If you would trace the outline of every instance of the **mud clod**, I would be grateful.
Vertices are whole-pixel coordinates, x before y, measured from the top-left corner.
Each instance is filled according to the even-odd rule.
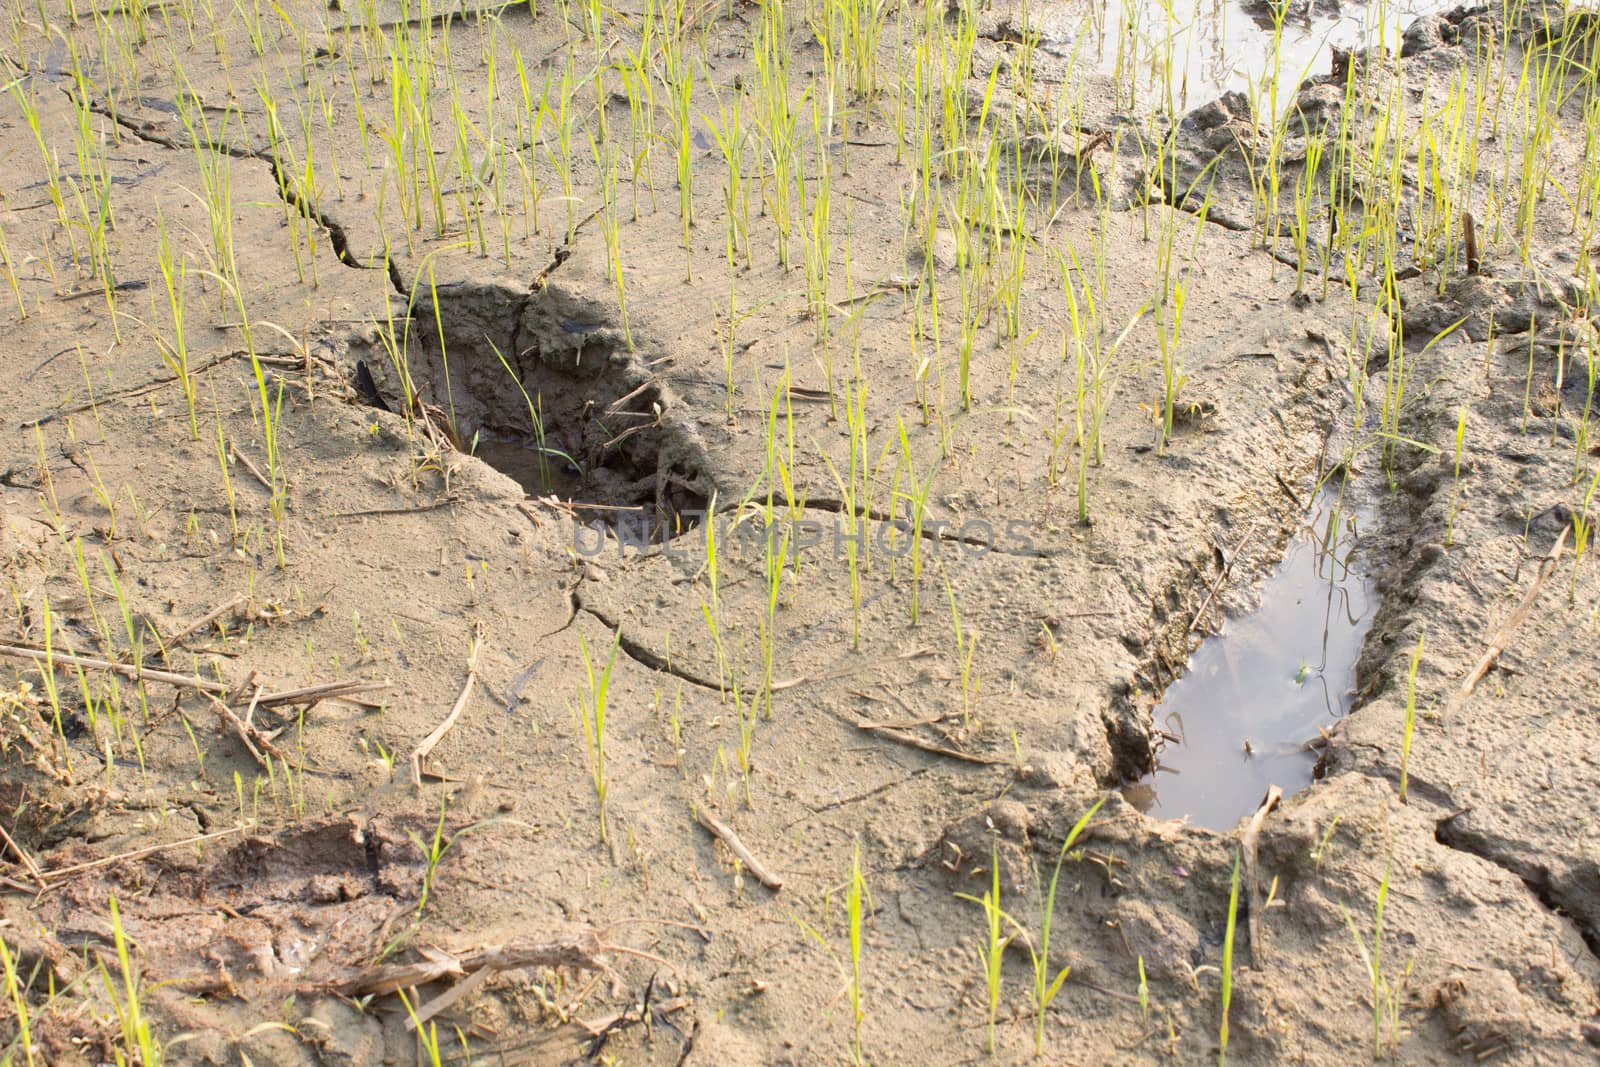
[[[1136,962],[1142,959],[1148,976],[1159,980],[1182,981],[1185,985],[1194,983],[1194,969],[1204,961],[1204,948],[1199,930],[1169,907],[1129,898],[1119,900],[1114,911],[1114,921],[1128,959]]]
[[[1015,801],[1001,799],[984,810],[957,821],[945,829],[932,856],[961,883],[987,883],[996,864],[999,868],[1002,891],[1009,894],[1028,895],[1033,881],[1032,850],[1029,834],[1031,819],[1027,807]]]

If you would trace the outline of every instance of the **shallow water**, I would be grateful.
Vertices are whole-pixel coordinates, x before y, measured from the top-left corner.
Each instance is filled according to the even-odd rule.
[[[1164,100],[1168,85],[1164,70],[1170,24],[1172,65],[1171,93],[1179,114],[1235,90],[1247,92],[1273,70],[1273,25],[1266,3],[1248,5],[1238,0],[1199,0],[1189,5],[1173,0],[1171,19],[1160,0],[1069,0],[1040,6],[1050,12],[1040,20],[1055,52],[1078,50],[1078,64],[1117,76],[1126,93],[1131,86],[1139,103]],[[1291,0],[1278,47],[1279,107],[1288,107],[1295,86],[1304,78],[1329,72],[1331,48],[1363,47],[1379,40],[1396,51],[1401,33],[1419,15],[1439,13],[1459,5],[1459,0],[1392,0],[1386,3]],[[1053,35],[1051,28],[1076,28]]]
[[[1356,547],[1356,532],[1371,516],[1361,509],[1339,511],[1337,492],[1324,491],[1308,521],[1292,537],[1283,561],[1260,588],[1260,606],[1246,617],[1226,620],[1222,632],[1202,642],[1184,675],[1169,687],[1154,713],[1157,727],[1183,740],[1164,747],[1156,773],[1126,789],[1130,802],[1163,820],[1187,817],[1193,824],[1225,831],[1255,809],[1271,783],[1290,795],[1310,783],[1315,756],[1303,745],[1350,708],[1357,661],[1377,600]]]

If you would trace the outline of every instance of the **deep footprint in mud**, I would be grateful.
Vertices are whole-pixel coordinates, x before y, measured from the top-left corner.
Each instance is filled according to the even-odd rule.
[[[1271,784],[1291,795],[1311,782],[1317,755],[1306,742],[1319,739],[1318,730],[1349,712],[1354,695],[1356,665],[1378,601],[1360,555],[1355,533],[1372,519],[1370,510],[1341,506],[1337,492],[1324,490],[1308,520],[1296,532],[1280,565],[1261,585],[1259,607],[1243,618],[1228,620],[1222,632],[1205,640],[1193,655],[1187,672],[1169,687],[1154,711],[1157,727],[1179,740],[1161,750],[1156,773],[1126,788],[1129,800],[1156,818],[1187,818],[1195,825],[1226,831],[1256,807]]]
[[[351,343],[352,352],[362,351],[354,369],[357,390],[368,404],[395,412],[426,410],[447,432],[454,446],[510,476],[532,497],[553,497],[570,506],[577,520],[637,546],[673,537],[697,525],[710,494],[702,450],[673,418],[674,401],[601,310],[551,285],[526,294],[490,284],[457,283],[434,287],[415,298],[411,330],[398,340]]]

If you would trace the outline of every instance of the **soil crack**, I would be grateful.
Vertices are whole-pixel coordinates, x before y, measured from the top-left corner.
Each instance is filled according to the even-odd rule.
[[[338,260],[347,267],[360,270],[374,269],[356,259],[351,250],[348,236],[342,225],[335,221],[301,193],[284,171],[281,163],[273,153],[256,153],[252,158],[262,159],[268,163],[280,196],[288,206],[297,211],[304,218],[320,227],[326,234]],[[391,282],[395,278],[391,272]]]
[[[377,269],[358,261],[351,250],[349,239],[344,227],[318,208],[310,199],[302,195],[275,154],[223,141],[213,141],[208,147],[232,158],[260,161],[267,164],[280,197],[288,206],[324,231],[337,259],[347,267],[360,270]],[[119,127],[131,133],[141,141],[178,152],[194,151],[197,147],[193,142],[160,134],[145,123],[141,123],[125,116],[103,103],[89,101],[87,105],[91,111],[110,119]],[[398,283],[398,275],[390,268],[390,277],[403,296],[410,296]],[[78,103],[70,87],[62,87],[68,98]]]
[[[1474,856],[1498,867],[1517,877],[1543,906],[1553,914],[1568,921],[1579,935],[1595,960],[1600,963],[1600,930],[1584,919],[1582,909],[1575,907],[1552,878],[1548,867],[1516,853],[1503,854],[1491,844],[1459,829],[1455,821],[1473,809],[1467,808],[1450,813],[1435,824],[1435,840],[1447,848]]]
[[[1064,553],[1060,550],[1031,546],[1016,548],[1008,548],[981,537],[944,532],[954,523],[924,519],[923,528],[919,531],[921,539],[938,544],[958,544],[984,550],[974,555],[994,554],[1019,558],[1045,559],[1062,557]],[[840,515],[852,514],[855,518],[892,526],[895,530],[908,535],[913,533],[912,523],[875,509],[867,508],[849,508],[840,498],[805,498],[801,503],[802,508]]]
[[[694,673],[672,665],[667,660],[628,636],[622,629],[620,622],[608,617],[602,610],[584,603],[580,592],[581,586],[574,589],[572,597],[576,610],[589,614],[609,629],[618,634],[619,647],[624,654],[648,670],[667,674],[700,688],[720,693],[725,692],[725,687],[717,682],[708,680]]]
[[[581,573],[570,586],[565,587],[563,591],[568,613],[566,620],[558,627],[540,636],[538,640],[542,642],[567,631],[575,622],[580,610],[578,599],[578,590],[584,579]]]

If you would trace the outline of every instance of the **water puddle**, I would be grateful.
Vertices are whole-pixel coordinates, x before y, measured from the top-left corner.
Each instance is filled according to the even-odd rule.
[[[1043,6],[1045,14],[1030,16],[1045,34],[1050,50],[1062,54],[1078,50],[1077,62],[1117,78],[1125,91],[1131,87],[1140,103],[1163,100],[1167,93],[1166,60],[1170,53],[1172,98],[1179,114],[1236,90],[1247,93],[1273,70],[1274,4],[1267,0],[1198,0],[1191,6],[1172,2],[1170,9],[1160,0],[1068,0]],[[1397,51],[1401,33],[1418,16],[1445,12],[1460,0],[1395,0],[1366,3],[1349,0],[1288,0],[1277,51],[1280,106],[1287,107],[1301,79],[1329,72],[1331,48],[1352,49],[1381,41]]]
[[[1324,491],[1308,521],[1292,537],[1283,561],[1260,589],[1260,606],[1246,617],[1226,620],[1222,632],[1202,642],[1184,675],[1170,686],[1153,712],[1157,727],[1182,740],[1165,745],[1155,774],[1124,789],[1130,803],[1159,819],[1187,818],[1193,824],[1219,830],[1229,829],[1253,810],[1272,783],[1291,795],[1310,783],[1316,756],[1304,744],[1349,710],[1355,679],[1355,666],[1378,599],[1357,551],[1356,531],[1371,519],[1370,511],[1340,504],[1337,491]]]

